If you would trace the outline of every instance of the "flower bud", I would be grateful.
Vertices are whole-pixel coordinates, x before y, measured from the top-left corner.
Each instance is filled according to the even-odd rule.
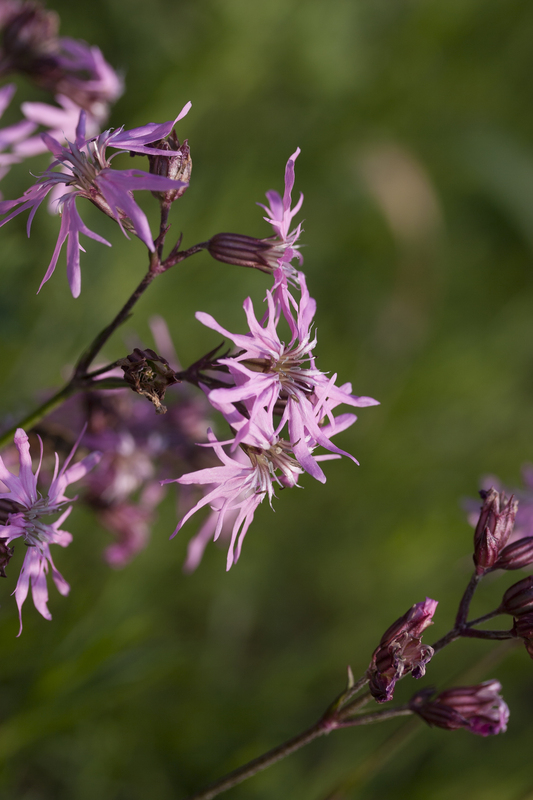
[[[501,552],[498,559],[494,565],[494,569],[515,570],[525,567],[533,563],[533,536],[522,538],[511,544],[506,546]]]
[[[409,704],[410,708],[430,725],[450,730],[464,728],[472,733],[483,736],[494,735],[505,731],[509,717],[508,706],[500,695],[501,685],[497,680],[490,680],[476,686],[458,687],[442,692],[431,700],[434,690],[424,690],[414,695]]]
[[[149,173],[158,175],[182,182],[182,186],[166,192],[151,192],[156,197],[163,203],[169,206],[185,192],[189,185],[192,169],[192,160],[187,139],[181,145],[174,129],[173,129],[167,138],[159,141],[150,146],[160,149],[165,155],[149,155]],[[175,152],[175,155],[167,155],[170,152]]]
[[[500,553],[505,546],[513,529],[518,503],[512,495],[508,500],[503,492],[498,492],[493,487],[487,491],[480,492],[484,502],[481,508],[479,518],[474,535],[474,561],[478,576],[494,567]]]
[[[500,608],[501,612],[517,617],[533,612],[533,576],[528,576],[510,587],[504,594]]]
[[[166,390],[169,386],[179,382],[174,371],[170,367],[167,360],[160,356],[150,349],[142,350],[135,348],[132,354],[116,362],[124,370],[124,379],[135,392],[148,398],[154,405],[157,413],[165,413],[167,409],[161,402],[164,398]]]
[[[392,699],[396,682],[405,674],[411,672],[414,678],[421,678],[425,673],[426,665],[435,653],[432,647],[421,644],[421,635],[424,629],[430,625],[438,602],[426,597],[426,600],[415,605],[387,629],[373,655],[367,674],[369,678],[369,688],[372,695],[378,702],[385,702]]]
[[[279,261],[287,249],[287,244],[282,242],[275,236],[264,239],[258,239],[241,234],[229,233],[219,233],[212,237],[207,248],[212,257],[222,262],[257,269],[271,275],[279,265]]]

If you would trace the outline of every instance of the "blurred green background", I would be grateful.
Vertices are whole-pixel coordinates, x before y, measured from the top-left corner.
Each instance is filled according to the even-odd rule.
[[[441,601],[428,643],[448,630],[471,569],[471,533],[460,507],[461,497],[474,496],[482,474],[495,473],[508,485],[519,484],[521,464],[533,460],[533,5],[525,0],[268,0],[151,0],[98,0],[80,5],[61,0],[62,33],[100,46],[108,60],[125,73],[127,90],[112,112],[111,125],[128,127],[171,118],[190,99],[194,107],[177,132],[189,138],[194,164],[192,185],[173,212],[174,231],[184,231],[184,247],[227,229],[262,237],[271,233],[256,204],[270,187],[282,190],[285,161],[299,145],[296,190],[304,191],[305,269],[311,294],[318,299],[318,366],[381,401],[339,439],[362,462],[359,468],[347,460],[328,464],[325,487],[304,476],[304,490],[280,493],[273,512],[263,503],[248,534],[240,563],[226,575],[224,551],[211,544],[197,573],[185,577],[180,570],[194,521],[169,544],[175,521],[174,499],[166,498],[149,547],[124,571],[111,571],[100,558],[109,537],[82,508],[70,517],[75,543],[55,558],[73,590],[66,600],[50,588],[53,622],[45,622],[27,601],[21,639],[13,597],[18,561],[2,583],[0,697],[0,793],[10,800],[177,800],[312,723],[344,685],[346,664],[361,675],[384,628],[426,594]],[[453,644],[430,665],[425,680],[401,682],[396,695],[403,702],[422,686],[500,679],[512,714],[507,734],[489,739],[427,728],[411,720],[339,732],[314,744],[227,794],[237,800],[300,800],[404,798],[527,800],[533,796],[531,769],[533,666],[524,649],[475,641]],[[114,242],[111,250],[86,240],[80,299],[69,296],[63,256],[52,280],[35,296],[54,245],[58,225],[41,209],[28,242],[22,217],[1,230],[2,412],[15,421],[31,408],[39,391],[61,385],[62,373],[144,275],[145,251],[90,208],[82,213],[88,225]],[[124,335],[135,330],[150,347],[147,318],[157,312],[166,317],[183,364],[189,364],[219,340],[193,320],[195,310],[208,311],[231,330],[244,330],[242,302],[249,293],[259,303],[270,281],[262,274],[216,263],[204,252],[160,278],[140,302],[133,319],[105,350],[110,360],[124,355]],[[482,614],[497,604],[504,589],[522,576],[518,573],[487,581],[473,607]],[[27,186],[27,165],[11,172],[1,186],[6,198],[18,196]],[[19,100],[43,96],[20,81]]]

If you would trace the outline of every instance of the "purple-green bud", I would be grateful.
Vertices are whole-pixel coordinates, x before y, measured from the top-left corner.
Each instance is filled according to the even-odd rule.
[[[512,495],[508,500],[504,493],[497,492],[492,486],[488,491],[480,492],[484,502],[481,508],[479,518],[474,535],[474,560],[477,574],[481,575],[494,567],[502,550],[505,546],[513,529],[518,503]]]
[[[457,687],[440,693],[433,699],[434,690],[426,689],[414,695],[409,704],[410,708],[430,725],[450,730],[464,728],[475,734],[483,736],[494,735],[505,731],[509,717],[508,706],[500,695],[501,685],[497,680],[491,680],[475,686]]]
[[[511,615],[517,617],[533,612],[533,576],[528,576],[510,587],[504,594],[500,607],[500,611]]]
[[[494,569],[515,570],[525,567],[533,563],[533,537],[524,537],[511,544],[506,546],[501,552],[498,559],[494,565]]]
[[[278,261],[286,251],[287,245],[274,236],[264,239],[258,239],[241,234],[229,233],[219,233],[212,237],[208,244],[208,250],[212,257],[219,261],[245,267],[257,269],[271,275],[278,266]]]

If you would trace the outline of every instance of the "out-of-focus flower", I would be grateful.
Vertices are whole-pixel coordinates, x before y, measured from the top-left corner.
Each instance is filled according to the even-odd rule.
[[[59,94],[56,98],[59,106],[55,106],[42,102],[25,102],[21,103],[21,109],[27,121],[33,123],[34,129],[38,124],[48,129],[48,133],[61,144],[75,139],[81,108],[69,98]],[[41,135],[35,135],[16,144],[13,150],[17,155],[24,158],[47,152],[48,148]],[[100,124],[93,116],[88,114],[86,124],[86,133],[88,138],[96,136],[100,130]]]
[[[438,602],[427,597],[425,601],[415,604],[384,633],[378,646],[373,655],[367,672],[371,695],[380,703],[388,701],[392,699],[396,682],[406,674],[411,673],[414,678],[420,678],[425,674],[426,666],[434,654],[433,648],[421,643],[422,632],[431,624]]]
[[[477,574],[481,575],[486,571],[494,567],[512,532],[519,502],[512,496],[508,499],[504,492],[499,492],[492,486],[488,491],[481,492],[483,502],[474,535],[474,560]]]
[[[12,164],[20,162],[22,160],[16,151],[17,146],[20,146],[35,129],[36,125],[32,122],[28,120],[23,120],[10,126],[0,129],[0,180],[4,177]],[[16,90],[15,84],[8,84],[0,88],[0,117],[2,116],[9,104]]]
[[[483,736],[495,735],[506,731],[509,714],[508,706],[499,693],[502,687],[498,680],[490,680],[478,685],[454,688],[443,692],[431,699],[435,692],[431,689],[422,690],[410,700],[410,708],[430,725],[452,730],[463,728],[472,733]]]
[[[159,480],[170,475],[211,466],[216,460],[209,449],[197,447],[196,443],[205,439],[211,409],[205,397],[184,384],[176,384],[168,389],[166,397],[167,412],[164,417],[157,415],[149,402],[128,390],[113,390],[82,393],[68,400],[59,411],[53,412],[39,427],[45,446],[44,470],[48,463],[48,453],[51,446],[67,448],[76,430],[86,423],[87,427],[79,445],[87,450],[97,449],[102,453],[100,463],[85,477],[78,502],[88,505],[95,513],[100,524],[116,538],[115,542],[105,549],[104,558],[113,568],[121,568],[131,561],[148,543],[151,528],[156,519],[156,509],[168,489],[161,487]],[[166,325],[160,317],[152,321],[155,344],[175,370],[179,368]],[[180,502],[186,510],[196,502],[195,492],[184,487],[180,492]],[[110,374],[120,376],[117,368]]]
[[[9,471],[0,456],[0,481],[8,490],[0,493],[0,500],[8,501],[13,504],[13,511],[7,514],[6,525],[0,525],[0,539],[6,545],[21,537],[28,548],[14,594],[19,611],[20,623],[19,636],[22,630],[21,610],[31,583],[33,602],[38,611],[47,619],[52,619],[47,606],[48,596],[46,576],[50,568],[58,591],[65,596],[69,592],[69,586],[54,565],[49,548],[49,544],[58,544],[64,547],[71,543],[72,535],[60,529],[62,524],[71,511],[73,500],[63,494],[68,485],[85,477],[100,459],[100,452],[93,453],[74,465],[69,466],[76,449],[77,443],[60,470],[57,455],[52,480],[47,496],[43,497],[37,489],[37,481],[41,466],[40,462],[35,475],[32,470],[29,441],[26,433],[19,427],[14,439],[19,455],[20,467],[18,477]],[[49,517],[63,510],[60,518],[52,523],[44,521]]]
[[[109,565],[115,568],[121,568],[125,566],[142,550],[147,546],[150,536],[150,531],[154,516],[154,510],[162,499],[164,491],[158,483],[149,482],[141,493],[138,503],[121,502],[113,504],[101,510],[99,517],[103,526],[114,533],[118,540],[106,548],[104,555],[105,559]]]
[[[67,272],[72,295],[78,297],[81,289],[81,276],[79,258],[81,247],[79,239],[80,233],[109,246],[109,242],[85,226],[76,208],[76,198],[85,197],[117,222],[127,237],[126,229],[134,232],[152,253],[155,248],[146,215],[133,199],[133,192],[137,190],[162,191],[182,187],[182,182],[134,169],[118,171],[111,168],[111,157],[106,156],[107,147],[149,155],[154,149],[147,146],[155,138],[162,138],[172,130],[174,121],[162,124],[150,123],[143,127],[125,131],[121,128],[115,131],[110,130],[92,139],[85,138],[85,112],[81,112],[75,142],[63,147],[49,134],[41,134],[54,159],[53,163],[19,199],[0,202],[0,213],[8,213],[0,223],[1,226],[23,211],[30,210],[28,222],[28,236],[33,218],[39,206],[53,188],[61,184],[68,190],[58,200],[62,218],[58,240],[50,263],[40,287],[50,278],[54,271],[63,244],[68,238],[67,255]],[[188,103],[177,118],[183,117],[190,107]]]
[[[23,73],[38,85],[56,96],[61,95],[70,99],[79,108],[83,108],[99,125],[107,119],[109,106],[119,98],[124,89],[123,80],[107,62],[98,48],[67,37],[59,37],[59,16],[53,11],[46,10],[38,2],[21,2],[3,0],[0,10],[0,26],[2,34],[2,45],[0,51],[0,74],[5,75],[11,72]]]

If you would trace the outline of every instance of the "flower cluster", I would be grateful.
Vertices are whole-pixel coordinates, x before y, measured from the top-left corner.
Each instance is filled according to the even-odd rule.
[[[336,374],[330,376],[317,368],[314,351],[318,339],[312,325],[317,305],[309,293],[304,274],[293,267],[291,262],[296,258],[301,262],[297,241],[301,233],[301,224],[291,231],[292,219],[301,207],[303,197],[291,208],[295,161],[299,148],[288,161],[285,173],[285,190],[283,198],[275,191],[268,192],[267,220],[274,227],[275,239],[270,241],[268,249],[260,249],[266,240],[256,240],[256,250],[261,253],[261,268],[274,276],[274,285],[266,294],[266,314],[258,320],[250,297],[244,301],[244,307],[249,331],[243,334],[230,332],[207,313],[199,312],[195,315],[200,322],[233,342],[237,350],[232,356],[218,359],[217,366],[226,369],[226,379],[217,386],[204,386],[210,402],[224,417],[232,429],[232,439],[220,442],[210,430],[209,443],[223,465],[184,475],[175,481],[182,485],[197,484],[214,487],[181,519],[174,536],[195,512],[207,504],[218,517],[213,534],[215,541],[231,518],[232,532],[227,559],[227,569],[238,560],[244,538],[257,508],[266,497],[272,505],[276,487],[294,487],[303,471],[323,483],[327,478],[318,462],[346,455],[356,463],[356,459],[331,441],[333,436],[350,426],[357,418],[352,412],[334,416],[333,411],[342,404],[357,407],[375,405],[377,401],[369,397],[352,395],[351,384],[336,385]],[[218,258],[224,241],[229,247],[219,260],[231,260],[231,253],[237,254],[236,263],[242,264],[244,248],[253,262],[253,240],[231,250],[229,238],[235,234],[220,234],[210,252]],[[316,447],[324,448],[329,454],[315,455]],[[284,340],[280,327],[284,327],[289,336]],[[205,532],[202,528],[200,541],[205,542]],[[294,296],[299,289],[299,300]]]
[[[70,587],[55,566],[49,548],[52,543],[65,547],[72,541],[72,535],[60,528],[70,513],[72,500],[64,495],[67,486],[84,478],[100,459],[100,453],[95,452],[70,467],[78,442],[74,447],[60,470],[56,454],[55,467],[47,496],[43,497],[36,487],[42,460],[42,441],[40,465],[33,474],[29,440],[24,430],[19,428],[14,438],[19,457],[19,475],[12,474],[0,456],[0,486],[4,485],[6,491],[0,492],[6,524],[0,525],[0,541],[4,550],[16,539],[22,538],[27,549],[19,579],[14,593],[19,611],[20,623],[19,636],[22,630],[22,607],[31,585],[33,601],[36,608],[47,620],[52,618],[47,606],[48,598],[46,575],[51,570],[53,580],[61,595],[67,595]],[[53,522],[47,521],[49,517],[61,512],[60,518]]]

